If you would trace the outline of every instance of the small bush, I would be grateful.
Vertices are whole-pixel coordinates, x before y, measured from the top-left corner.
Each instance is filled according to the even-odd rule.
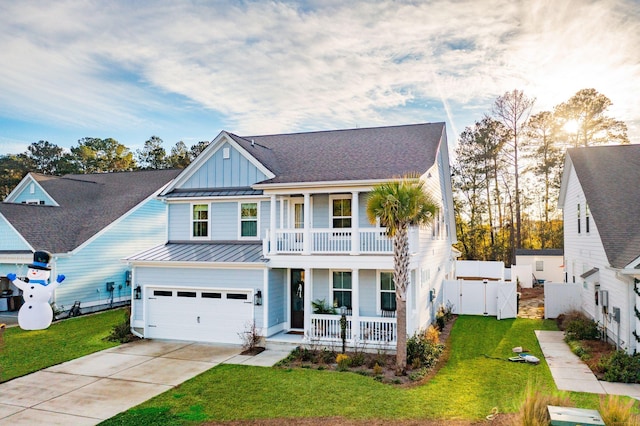
[[[576,340],[597,340],[600,336],[600,331],[596,322],[591,319],[586,317],[584,314],[579,313],[577,314],[572,314],[571,317],[565,317],[563,324],[565,328],[565,341]]]
[[[562,393],[552,394],[544,393],[535,386],[528,382],[525,392],[525,398],[518,414],[519,418],[517,424],[524,426],[545,426],[549,425],[551,420],[548,411],[547,405],[572,407],[573,405],[569,397]]]
[[[122,322],[117,324],[113,327],[111,332],[106,338],[106,340],[115,342],[126,343],[130,342],[136,339],[136,336],[133,335],[131,331],[130,320],[131,310],[128,306],[124,311],[124,318]]]
[[[635,383],[640,383],[640,354],[629,355],[622,351],[617,351],[609,356],[602,358],[599,365],[604,372],[604,380],[612,382]]]
[[[576,355],[582,360],[585,361],[591,358],[591,356],[588,352],[582,345],[580,341],[572,340],[567,343],[568,344],[572,352]]]
[[[440,344],[435,344],[428,340],[426,333],[421,332],[417,332],[407,340],[407,363],[414,368],[426,367],[428,368],[434,366],[442,352],[443,352],[444,346]]]
[[[319,356],[322,362],[329,364],[333,363],[336,358],[336,352],[331,350],[327,348],[322,348],[324,349],[320,352]]]
[[[447,322],[453,318],[453,307],[451,303],[447,303],[447,306],[440,306],[436,315],[436,327],[441,331],[443,330]]]
[[[633,414],[632,411],[635,401],[631,399],[624,403],[622,398],[616,395],[600,395],[599,404],[599,412],[605,425],[617,425],[640,426],[640,416]]]
[[[242,343],[242,347],[244,352],[252,353],[256,351],[262,341],[263,337],[260,330],[256,325],[255,321],[250,321],[252,322],[247,323],[246,327],[244,331],[237,334],[240,338]]]
[[[373,367],[373,372],[375,376],[379,376],[382,375],[383,371],[383,368],[376,362],[374,366]]]
[[[337,371],[346,371],[350,368],[351,364],[351,359],[345,354],[338,354],[336,358],[336,362],[338,365],[337,369],[339,370]]]
[[[351,358],[351,364],[353,367],[357,367],[365,365],[366,361],[366,357],[364,353],[362,352],[357,352],[356,354],[355,352]]]

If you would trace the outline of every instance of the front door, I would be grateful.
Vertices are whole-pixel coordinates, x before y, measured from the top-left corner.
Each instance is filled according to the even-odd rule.
[[[304,270],[296,269],[291,269],[291,276],[291,328],[304,329]]]

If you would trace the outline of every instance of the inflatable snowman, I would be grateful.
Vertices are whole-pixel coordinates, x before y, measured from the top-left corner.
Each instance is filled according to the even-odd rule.
[[[58,275],[55,283],[49,284],[50,271],[49,262],[51,255],[48,251],[35,251],[33,264],[28,265],[27,282],[21,280],[16,278],[16,274],[8,274],[7,278],[23,292],[24,303],[19,311],[18,318],[18,322],[20,327],[25,330],[39,330],[48,328],[52,322],[53,312],[49,304],[49,300],[52,296],[54,291],[60,284],[65,279],[65,275]]]

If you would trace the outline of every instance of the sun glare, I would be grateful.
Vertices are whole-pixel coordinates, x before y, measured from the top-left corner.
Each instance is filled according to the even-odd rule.
[[[579,124],[577,120],[573,119],[572,119],[570,120],[569,120],[564,124],[563,129],[568,133],[573,134],[577,133],[579,128]]]

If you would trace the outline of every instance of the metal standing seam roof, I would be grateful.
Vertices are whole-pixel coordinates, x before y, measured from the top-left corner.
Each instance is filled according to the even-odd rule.
[[[264,191],[255,189],[248,187],[243,187],[239,188],[214,188],[192,189],[175,189],[164,197],[171,198],[205,197],[244,196],[249,196],[262,195]]]
[[[611,265],[616,268],[624,268],[640,256],[640,192],[640,144],[608,146],[569,149],[567,153],[570,159],[581,186],[608,259]]]
[[[126,261],[135,262],[197,262],[220,263],[261,263],[267,260],[263,258],[262,247],[262,242],[258,241],[254,242],[205,242],[201,243],[193,242],[170,242],[150,249],[125,259]]]

